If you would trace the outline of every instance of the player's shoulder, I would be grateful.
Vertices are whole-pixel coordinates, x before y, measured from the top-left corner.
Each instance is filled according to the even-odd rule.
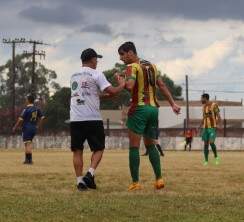
[[[154,71],[157,72],[157,68],[155,64],[147,60],[143,59],[140,60],[140,65],[143,66],[153,67]]]
[[[71,76],[71,79],[75,78],[80,75],[82,74],[79,72],[75,72],[77,73],[73,73]]]
[[[145,66],[149,65],[148,66],[152,65],[153,66],[157,66],[152,62],[144,59],[140,59],[140,64],[143,65],[147,65]]]
[[[128,64],[127,67],[128,68],[139,68],[140,66],[140,64],[136,63],[130,63],[132,64]]]
[[[218,103],[213,101],[211,103],[212,108],[213,107],[218,107]]]
[[[27,111],[27,107],[25,107],[24,109],[23,107],[21,114],[25,113]]]

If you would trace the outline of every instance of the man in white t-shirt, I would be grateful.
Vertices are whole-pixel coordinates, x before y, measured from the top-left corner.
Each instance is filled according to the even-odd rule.
[[[88,48],[82,52],[81,56],[82,66],[79,72],[72,75],[71,80],[71,92],[70,115],[71,149],[73,152],[73,162],[77,180],[77,190],[82,191],[86,190],[89,188],[96,189],[96,184],[94,178],[94,173],[102,157],[105,146],[105,136],[102,118],[100,112],[100,101],[99,97],[101,93],[112,96],[123,90],[125,85],[125,81],[121,76],[116,75],[118,86],[114,87],[109,83],[103,73],[96,70],[97,64],[97,58],[102,58],[102,56],[97,54],[95,50]],[[91,162],[90,167],[84,177],[82,176],[83,170],[83,152],[85,139],[87,141],[92,152]]]

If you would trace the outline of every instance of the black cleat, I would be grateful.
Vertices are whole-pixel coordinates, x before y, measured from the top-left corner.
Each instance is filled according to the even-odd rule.
[[[79,183],[77,186],[78,191],[86,191],[88,189],[86,185],[83,183]]]
[[[28,165],[32,165],[33,163],[33,161],[30,161],[26,160],[22,163]]]
[[[95,189],[96,189],[96,184],[95,183],[94,176],[92,176],[90,172],[87,172],[85,176],[84,175],[83,180],[88,188]]]

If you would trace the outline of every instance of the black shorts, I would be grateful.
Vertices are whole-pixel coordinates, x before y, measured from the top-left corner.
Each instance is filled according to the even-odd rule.
[[[90,147],[91,151],[95,151],[104,150],[105,148],[105,135],[104,130],[103,121],[80,121],[78,122],[72,122],[70,123],[71,143],[71,150],[74,151],[79,150],[83,150],[84,148],[84,143],[86,139]]]
[[[186,143],[188,144],[192,142],[192,138],[186,138]]]

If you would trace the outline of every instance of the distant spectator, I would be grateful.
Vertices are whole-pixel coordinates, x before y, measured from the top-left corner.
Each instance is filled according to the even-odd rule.
[[[193,130],[191,129],[187,129],[186,133],[185,134],[185,152],[187,149],[187,147],[189,147],[189,151],[191,151],[191,146],[193,138]]]

